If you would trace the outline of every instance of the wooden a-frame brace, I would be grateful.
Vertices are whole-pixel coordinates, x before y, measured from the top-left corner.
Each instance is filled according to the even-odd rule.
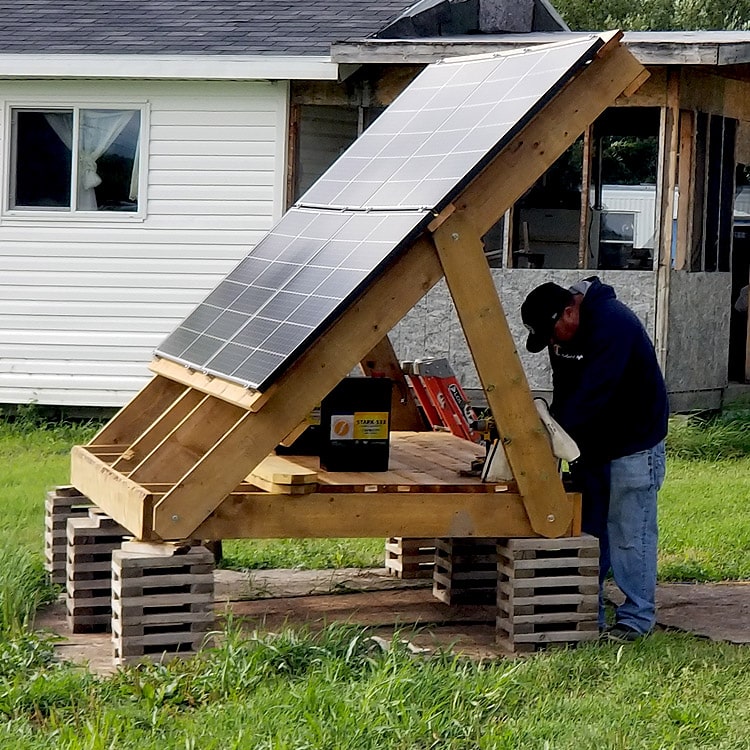
[[[152,364],[154,379],[84,447],[73,448],[71,483],[138,538],[158,541],[192,538],[386,536],[559,536],[578,533],[575,515],[579,497],[565,494],[482,249],[481,237],[617,96],[636,90],[648,74],[619,42],[620,34],[611,34],[596,58],[572,79],[432,224],[428,231],[403,252],[267,391],[257,392],[158,358]],[[358,363],[367,361],[390,330],[444,275],[508,457],[517,488],[485,486],[484,491],[432,493],[401,487],[395,492],[329,494],[322,490],[299,497],[264,492],[246,479],[285,437],[295,434],[307,415]]]

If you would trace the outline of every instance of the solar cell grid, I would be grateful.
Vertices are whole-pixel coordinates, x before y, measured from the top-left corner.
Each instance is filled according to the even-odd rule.
[[[274,228],[157,349],[157,354],[262,391],[302,351],[395,254],[410,244],[437,211],[454,197],[571,76],[573,71],[590,60],[603,41],[592,34],[574,41],[509,53],[448,61],[429,66],[282,218]]]

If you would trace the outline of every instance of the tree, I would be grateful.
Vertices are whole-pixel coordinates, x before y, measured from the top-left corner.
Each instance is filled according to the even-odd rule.
[[[573,30],[602,30],[618,28],[637,31],[676,30],[750,30],[750,0],[642,0],[637,4],[630,0],[556,0],[553,4]]]

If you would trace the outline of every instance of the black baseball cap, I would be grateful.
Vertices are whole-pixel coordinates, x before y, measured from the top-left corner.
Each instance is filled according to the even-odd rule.
[[[521,316],[524,324],[529,331],[529,335],[526,342],[526,349],[531,352],[538,352],[544,349],[550,342],[555,324],[562,314],[566,307],[572,303],[573,296],[570,291],[552,282],[547,282],[537,287],[530,292],[521,306]]]

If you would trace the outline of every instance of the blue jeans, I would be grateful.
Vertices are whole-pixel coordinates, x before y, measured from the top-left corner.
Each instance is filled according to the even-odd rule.
[[[600,584],[611,567],[615,582],[625,596],[625,602],[616,610],[616,621],[643,633],[649,632],[655,625],[655,600],[658,532],[657,523],[657,495],[665,476],[665,454],[663,441],[652,448],[613,460],[609,465],[610,481],[608,514],[605,533],[600,537]],[[603,607],[600,606],[600,625],[603,625]]]

